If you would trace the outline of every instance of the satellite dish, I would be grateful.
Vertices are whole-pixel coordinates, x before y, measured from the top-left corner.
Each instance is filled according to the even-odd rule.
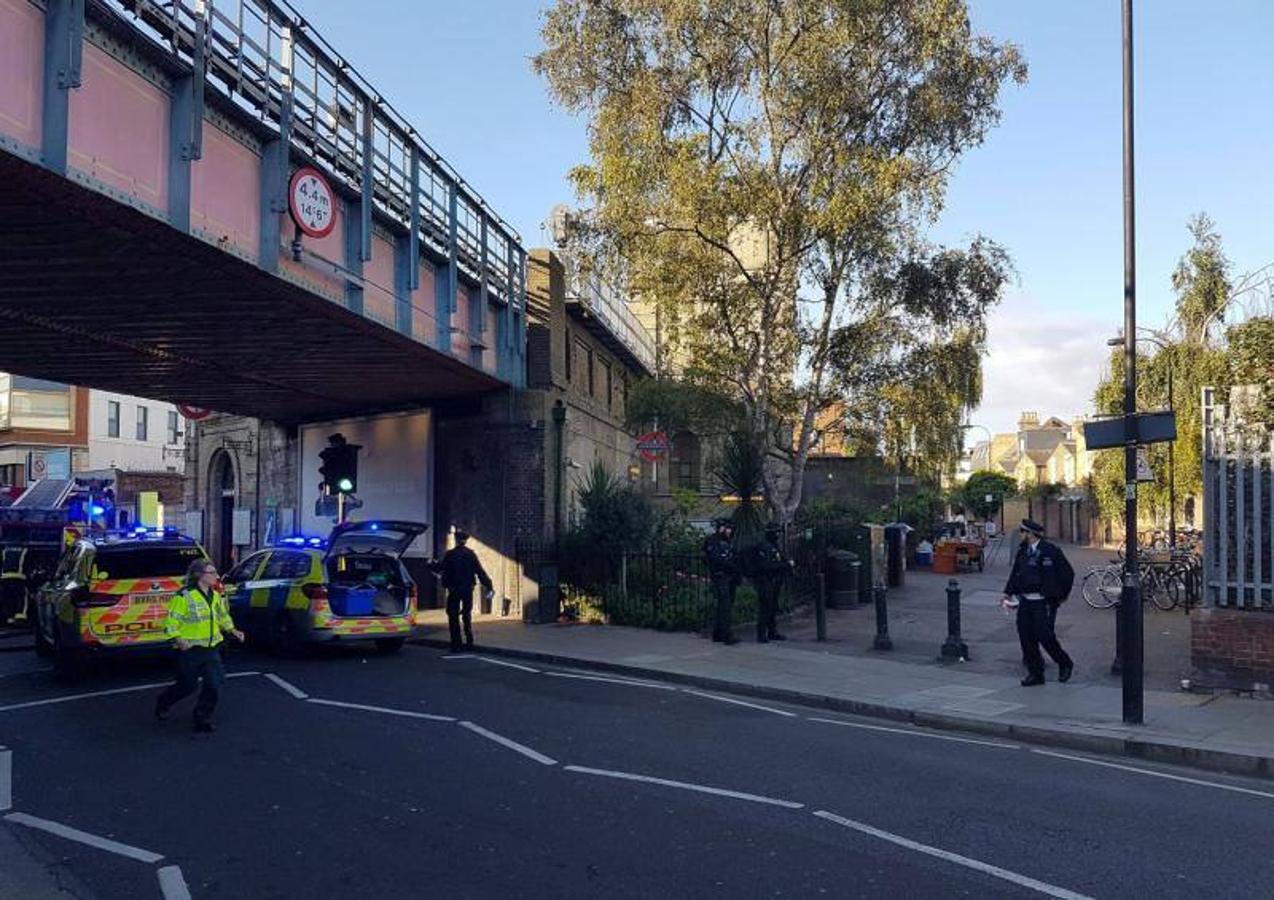
[[[563,249],[568,243],[571,232],[578,221],[578,214],[573,212],[567,204],[557,204],[550,211],[547,223],[549,231],[556,246]]]

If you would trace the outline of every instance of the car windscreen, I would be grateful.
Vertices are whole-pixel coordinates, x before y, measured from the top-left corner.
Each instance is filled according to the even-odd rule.
[[[185,576],[191,562],[203,556],[196,546],[133,546],[98,549],[93,562],[95,579],[162,578],[179,578]]]

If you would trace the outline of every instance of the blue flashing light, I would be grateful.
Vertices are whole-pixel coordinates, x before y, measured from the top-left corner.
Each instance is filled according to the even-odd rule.
[[[311,537],[308,541],[309,545],[315,547],[320,547],[323,543],[323,539],[319,537]]]
[[[96,516],[100,516],[105,514],[106,509],[102,506],[94,504],[90,507],[90,511],[91,515]]]
[[[378,531],[380,527],[378,523],[371,523],[369,527],[371,531]]]
[[[316,536],[295,535],[281,538],[276,541],[276,545],[281,546],[302,547],[321,548],[325,546],[326,542],[324,538]]]

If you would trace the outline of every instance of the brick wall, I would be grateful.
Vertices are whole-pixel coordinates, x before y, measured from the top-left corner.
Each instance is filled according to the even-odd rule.
[[[1274,685],[1274,614],[1266,612],[1204,607],[1191,611],[1191,659],[1200,679],[1206,682],[1248,689],[1257,684]]]

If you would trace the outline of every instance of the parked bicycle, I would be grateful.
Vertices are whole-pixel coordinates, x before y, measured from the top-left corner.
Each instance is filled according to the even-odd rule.
[[[1199,555],[1189,549],[1157,553],[1143,563],[1141,587],[1143,603],[1149,602],[1162,611],[1169,611],[1180,605],[1188,612],[1200,600],[1202,567]],[[1097,566],[1086,573],[1081,581],[1081,592],[1086,602],[1095,609],[1107,609],[1118,604],[1122,595],[1125,560],[1121,551],[1118,558],[1103,566]]]

